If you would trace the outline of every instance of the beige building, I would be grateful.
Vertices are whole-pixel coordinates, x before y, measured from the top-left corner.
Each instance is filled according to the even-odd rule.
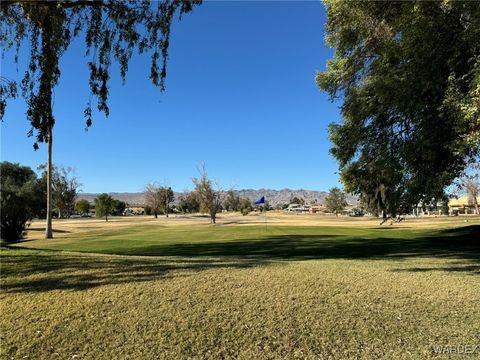
[[[469,200],[468,196],[461,196],[461,197],[449,199],[448,208],[449,206],[449,212],[452,213],[457,212],[455,213],[464,214],[475,214],[476,212],[475,206],[472,200],[469,201]],[[477,197],[477,204],[480,204],[480,197]]]

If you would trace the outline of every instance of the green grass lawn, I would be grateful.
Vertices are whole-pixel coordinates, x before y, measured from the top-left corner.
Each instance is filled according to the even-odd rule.
[[[185,358],[300,359],[417,359],[446,357],[435,353],[434,347],[444,345],[479,345],[472,358],[480,356],[480,226],[472,225],[454,229],[422,230],[417,229],[271,226],[267,230],[262,226],[166,226],[133,224],[127,228],[89,230],[79,234],[65,231],[59,239],[30,241],[18,244],[17,248],[3,249],[1,255],[2,288],[1,297],[1,358],[60,359],[180,359]]]

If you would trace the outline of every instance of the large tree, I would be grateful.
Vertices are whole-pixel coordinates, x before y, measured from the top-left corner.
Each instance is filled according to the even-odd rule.
[[[325,199],[325,204],[326,208],[329,212],[333,213],[337,216],[342,211],[343,211],[348,204],[346,200],[346,196],[344,192],[342,192],[340,188],[335,187],[330,189],[328,194]]]
[[[165,206],[165,200],[163,191],[164,187],[155,183],[151,183],[146,186],[145,191],[145,202],[146,206],[150,208],[151,212],[155,218],[158,218],[158,214],[161,213]]]
[[[110,195],[106,193],[103,193],[99,195],[94,199],[95,207],[95,211],[96,217],[105,217],[105,221],[108,221],[108,216],[114,211],[115,205],[115,199],[113,199]]]
[[[241,200],[240,196],[232,189],[231,189],[227,192],[226,197],[224,203],[224,208],[228,211],[238,211],[240,210]]]
[[[165,186],[161,186],[159,190],[159,195],[161,206],[161,210],[168,218],[168,216],[170,209],[170,205],[174,200],[175,199],[173,190],[169,187]]]
[[[478,215],[480,214],[478,200],[480,193],[480,163],[477,158],[476,161],[464,172],[463,176],[459,178],[459,181],[457,185],[460,191],[467,194],[469,204],[473,205],[475,209],[475,213]]]
[[[439,2],[409,1],[358,2],[325,0],[327,12],[327,44],[335,49],[335,57],[328,62],[326,71],[318,73],[316,79],[319,87],[341,102],[342,123],[330,125],[330,137],[333,144],[331,152],[338,161],[345,190],[360,195],[362,202],[378,212],[393,215],[408,211],[412,205],[437,201],[444,197],[444,189],[456,178],[479,151],[480,133],[480,2],[443,1]]]
[[[209,178],[206,169],[203,164],[200,170],[200,178],[194,178],[193,183],[195,187],[195,191],[198,197],[200,204],[200,210],[209,214],[211,223],[214,224],[216,223],[216,214],[221,210],[223,197],[222,192],[215,184],[213,180]]]
[[[58,215],[58,218],[69,217],[74,210],[78,191],[80,187],[80,184],[72,168],[61,166],[52,165],[52,209],[56,211]],[[42,181],[46,187],[48,175],[45,170],[46,166],[43,165],[38,168],[44,171],[42,175]]]
[[[20,49],[24,44],[26,49],[22,54],[29,54],[28,66],[21,81],[1,77],[0,90],[0,119],[5,114],[6,98],[17,96],[17,83],[20,83],[21,93],[27,104],[26,115],[32,126],[28,136],[35,136],[34,148],[38,149],[38,143],[48,143],[47,215],[46,238],[52,238],[52,159],[53,129],[56,119],[53,112],[54,89],[60,80],[60,59],[67,50],[73,39],[82,33],[87,50],[90,75],[88,81],[92,95],[88,101],[84,113],[87,129],[92,123],[93,109],[92,99],[96,99],[96,106],[99,112],[109,115],[108,103],[110,71],[112,62],[116,61],[119,65],[121,78],[125,80],[130,59],[134,53],[148,53],[151,57],[150,80],[163,91],[165,87],[166,67],[171,25],[175,15],[189,12],[201,0],[166,0],[158,1],[140,0],[118,1],[114,0],[96,1],[81,0],[49,1],[0,1],[0,45],[3,57],[6,51],[13,47],[16,49],[14,60],[18,63]]]

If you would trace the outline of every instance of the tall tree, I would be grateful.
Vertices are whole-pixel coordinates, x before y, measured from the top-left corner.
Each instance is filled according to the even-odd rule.
[[[475,211],[477,215],[480,214],[479,209],[478,199],[480,192],[480,187],[479,176],[477,175],[475,176],[471,176],[465,179],[464,187],[467,192],[468,196],[468,201],[475,207]]]
[[[346,200],[346,196],[344,192],[342,192],[339,188],[335,187],[330,189],[328,194],[325,199],[325,203],[326,209],[330,212],[334,213],[337,217],[341,211],[343,211],[348,204]]]
[[[72,168],[52,165],[52,208],[58,212],[58,218],[68,217],[75,208],[75,203],[80,184]],[[43,183],[46,185],[48,176],[47,172],[44,171],[42,178]],[[38,170],[45,170],[46,167],[45,165],[41,165]]]
[[[468,202],[475,207],[475,212],[478,216],[480,214],[479,209],[478,198],[480,194],[480,163],[478,159],[477,159],[464,173],[457,184],[459,190],[467,194],[468,198]]]
[[[168,219],[168,214],[170,209],[170,205],[174,200],[175,199],[173,189],[172,191],[171,187],[161,186],[159,189],[159,200],[161,205],[160,208],[161,210],[166,216]]]
[[[95,211],[96,217],[105,217],[105,221],[108,221],[108,215],[110,215],[114,209],[115,204],[115,200],[109,195],[106,193],[104,193],[99,195],[94,199],[95,207]]]
[[[341,99],[342,123],[330,125],[331,152],[338,161],[345,190],[360,195],[364,203],[380,212],[395,215],[409,210],[412,205],[435,202],[444,197],[444,190],[479,152],[480,136],[480,34],[480,2],[454,1],[435,2],[413,1],[359,2],[324,0],[327,10],[327,44],[335,48],[335,57],[328,62],[326,71],[317,74],[316,81],[320,88],[330,94],[332,99]]]
[[[127,207],[127,203],[123,201],[116,199],[114,199],[113,204],[112,214],[117,215],[123,215],[124,212]]]
[[[151,209],[151,213],[153,214],[155,218],[158,218],[158,214],[161,212],[164,205],[164,200],[161,194],[161,186],[154,183],[152,183],[147,185],[144,192],[145,194],[145,204]]]
[[[241,200],[239,195],[232,189],[227,192],[226,197],[224,203],[224,208],[228,211],[239,211],[240,209]]]
[[[214,224],[216,223],[216,216],[217,212],[221,210],[222,200],[222,193],[220,189],[217,189],[213,181],[214,180],[209,179],[205,166],[206,165],[202,165],[199,171],[200,173],[200,178],[194,178],[193,181],[195,188],[195,192],[197,193],[201,208],[201,209],[209,214],[211,223]]]
[[[157,1],[141,0],[119,1],[114,0],[94,1],[77,0],[65,1],[25,1],[0,1],[0,45],[3,57],[9,48],[16,47],[14,59],[18,64],[20,47],[25,44],[29,54],[29,63],[21,83],[21,93],[27,103],[26,115],[31,125],[29,136],[35,135],[34,149],[38,149],[38,143],[46,142],[48,146],[47,177],[47,215],[46,238],[52,238],[52,162],[53,128],[56,120],[53,111],[54,90],[60,79],[60,58],[68,49],[73,39],[83,33],[87,52],[92,57],[88,61],[90,76],[88,80],[92,97],[96,100],[96,106],[99,112],[109,115],[108,97],[109,91],[110,68],[113,60],[119,64],[121,78],[125,80],[129,62],[134,53],[151,53],[150,80],[163,91],[165,87],[166,70],[171,24],[176,14],[183,14],[191,11],[194,5],[200,4],[201,0],[167,0]],[[3,119],[7,98],[17,97],[17,81],[1,77],[0,90],[0,118]],[[92,101],[88,100],[84,113],[87,129],[92,123]]]

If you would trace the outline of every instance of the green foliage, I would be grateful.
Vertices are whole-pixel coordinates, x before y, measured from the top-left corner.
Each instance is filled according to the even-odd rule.
[[[145,191],[145,197],[146,205],[150,207],[152,214],[157,218],[159,214],[166,214],[168,218],[168,213],[170,208],[170,204],[174,201],[174,195],[173,191],[170,187],[162,186],[155,184],[147,184]]]
[[[241,204],[241,200],[234,190],[229,190],[227,193],[226,198],[224,202],[224,208],[228,211],[239,211],[240,209]]]
[[[193,178],[193,183],[195,187],[195,191],[199,200],[200,206],[200,211],[207,212],[210,216],[211,223],[214,224],[216,223],[216,216],[217,212],[221,211],[222,205],[222,195],[220,190],[215,189],[213,181],[209,179],[204,165],[200,171],[201,178]]]
[[[174,194],[173,190],[169,187],[164,186],[159,188],[159,200],[161,205],[160,207],[160,211],[168,217],[168,214],[170,210],[170,205],[174,200]]]
[[[1,231],[1,239],[6,242],[14,242],[23,238],[28,223],[40,210],[44,202],[42,189],[36,175],[31,168],[8,162],[0,162],[1,184],[1,200],[0,215],[1,223],[0,227]]]
[[[243,198],[241,199],[240,200],[239,209],[242,215],[245,216],[249,214],[253,209],[251,202],[247,199]]]
[[[268,211],[273,210],[273,208],[270,204],[268,200],[266,200],[264,204],[258,205],[255,207],[260,211]]]
[[[123,201],[115,199],[113,201],[113,208],[111,214],[116,215],[122,215],[125,210],[127,206],[127,203]]]
[[[60,66],[60,59],[75,38],[82,34],[87,48],[90,92],[95,99],[98,111],[109,115],[108,97],[109,93],[110,68],[113,60],[118,63],[121,77],[125,80],[130,60],[135,51],[139,54],[147,53],[151,56],[150,80],[163,91],[165,87],[166,70],[171,24],[176,14],[190,13],[194,5],[202,3],[197,0],[174,1],[170,0],[159,1],[135,0],[126,2],[120,1],[78,1],[61,1],[39,2],[22,1],[2,2],[0,10],[2,25],[0,32],[0,43],[2,50],[2,56],[13,46],[16,50],[14,61],[18,62],[18,52],[22,45],[28,46],[29,54],[28,65],[21,83],[22,95],[28,104],[27,117],[31,124],[30,137],[35,130],[37,142],[44,142],[48,140],[48,129],[53,127],[55,120],[52,107],[52,96],[54,87],[58,84],[61,73]],[[17,81],[2,78],[0,116],[4,114],[7,97],[15,97],[17,93]],[[92,103],[88,101],[84,114],[87,128],[92,125]]]
[[[77,177],[76,177],[72,168],[66,168],[62,166],[52,166],[52,195],[53,207],[58,213],[58,218],[68,217],[74,209],[78,190],[80,186]],[[45,190],[46,189],[47,179],[47,172],[43,171],[42,176],[42,182]],[[41,165],[38,170],[46,170],[46,165]]]
[[[76,211],[81,214],[87,214],[90,210],[90,204],[87,200],[83,199],[81,199],[77,201],[75,205],[75,211]]]
[[[421,1],[397,2],[358,2],[326,0],[327,14],[327,44],[335,49],[335,57],[328,62],[326,71],[317,74],[316,81],[320,88],[330,94],[332,99],[342,98],[342,123],[330,125],[330,137],[333,144],[331,152],[339,162],[342,181],[346,190],[359,195],[368,208],[377,212],[383,211],[393,215],[406,211],[418,202],[429,203],[442,198],[444,190],[464,169],[469,159],[479,153],[480,125],[480,2],[425,2]]]
[[[290,200],[289,204],[296,204],[305,205],[305,200],[302,198],[294,197],[291,199]],[[288,208],[288,205],[287,206]]]
[[[94,199],[95,207],[96,217],[105,217],[105,220],[108,221],[108,215],[110,215],[114,209],[115,204],[115,200],[109,195],[107,193],[103,193],[98,196],[98,197]]]
[[[152,209],[151,207],[147,205],[147,206],[144,207],[145,216],[146,215],[152,215],[153,211],[152,213]]]
[[[181,195],[178,203],[177,208],[180,212],[185,213],[196,213],[200,211],[200,205],[197,194],[194,192],[189,192]]]
[[[346,200],[346,196],[344,192],[342,192],[339,188],[335,187],[329,190],[329,194],[326,196],[325,200],[325,204],[326,208],[329,212],[334,213],[337,215],[342,211],[343,211],[348,204]]]

